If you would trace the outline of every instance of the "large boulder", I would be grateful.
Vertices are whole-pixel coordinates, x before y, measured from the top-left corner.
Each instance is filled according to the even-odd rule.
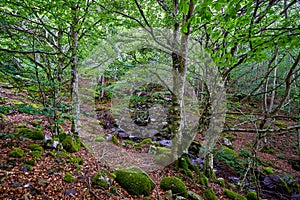
[[[173,194],[178,195],[180,195],[186,197],[188,196],[188,192],[186,187],[182,180],[176,177],[167,176],[162,179],[160,183],[160,188],[166,191],[171,190]]]

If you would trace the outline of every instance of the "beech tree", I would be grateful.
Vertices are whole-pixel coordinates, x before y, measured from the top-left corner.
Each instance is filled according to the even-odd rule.
[[[103,23],[104,17],[95,21],[95,13],[98,17],[102,15],[97,9],[94,2],[89,0],[84,2],[80,1],[2,1],[1,4],[2,10],[0,11],[1,21],[1,39],[0,52],[3,59],[2,64],[2,72],[7,78],[10,73],[14,73],[19,75],[18,81],[21,81],[30,92],[30,95],[35,94],[36,99],[42,102],[49,116],[49,122],[54,125],[53,133],[58,133],[57,125],[62,119],[58,116],[57,111],[71,111],[72,124],[72,133],[79,133],[80,122],[79,119],[80,109],[78,95],[78,70],[80,61],[96,40],[100,38],[106,32],[98,24]],[[66,93],[70,93],[72,104],[66,107],[61,103],[67,101]],[[13,85],[17,80],[8,79]],[[8,67],[13,72],[7,71]],[[18,83],[17,87],[22,88]]]

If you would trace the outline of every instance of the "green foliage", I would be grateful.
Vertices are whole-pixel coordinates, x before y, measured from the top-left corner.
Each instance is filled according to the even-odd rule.
[[[118,191],[117,187],[113,185],[113,186],[110,187],[109,192],[114,195],[118,195]]]
[[[171,190],[173,194],[180,195],[187,197],[188,193],[187,194],[187,189],[185,185],[182,180],[176,177],[172,177],[168,176],[169,177],[164,177],[160,182],[160,188],[166,191],[169,190]]]
[[[29,147],[30,150],[34,151],[38,151],[43,152],[44,151],[43,147],[38,144],[31,144]]]
[[[23,150],[19,148],[13,148],[8,154],[8,156],[12,157],[19,158],[23,157],[25,153],[24,150]]]
[[[274,172],[270,167],[266,167],[264,168],[263,169],[263,170],[267,175],[274,174]]]
[[[68,172],[67,172],[64,177],[63,180],[68,183],[71,183],[76,181],[75,177],[74,179],[72,175],[73,174],[71,174]]]
[[[258,200],[257,195],[257,193],[255,192],[248,192],[246,195],[247,200]]]
[[[218,200],[218,199],[215,193],[212,189],[208,189],[206,190],[205,190],[203,194],[204,194],[205,200]]]
[[[153,182],[149,177],[149,176],[139,170],[135,169],[122,169],[115,171],[116,179],[116,181],[125,189],[131,194],[136,195],[143,195],[147,196],[150,195],[151,191],[154,189],[155,185]]]
[[[34,159],[39,160],[40,160],[41,155],[40,152],[41,151],[33,151],[29,153],[30,155],[34,157]]]
[[[43,140],[45,136],[44,135],[43,131],[38,129],[36,129],[22,128],[19,127],[15,129],[15,133],[18,134],[19,134],[30,139],[37,140]]]
[[[239,194],[229,190],[225,189],[224,191],[224,195],[226,195],[229,199],[236,200],[247,200],[247,198]]]
[[[9,105],[1,105],[0,108],[0,113],[6,115],[13,111],[14,107],[13,109],[13,106]]]

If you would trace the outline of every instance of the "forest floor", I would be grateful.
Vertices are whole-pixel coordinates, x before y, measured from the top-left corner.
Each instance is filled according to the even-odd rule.
[[[143,199],[143,197],[129,195],[127,191],[114,182],[113,186],[117,187],[117,195],[111,193],[110,189],[95,188],[91,185],[91,181],[94,175],[102,169],[112,170],[111,166],[108,165],[90,151],[83,147],[77,152],[72,154],[68,154],[58,157],[59,152],[51,149],[46,149],[31,168],[26,165],[27,161],[32,159],[29,148],[30,145],[37,143],[42,145],[43,141],[35,141],[24,138],[7,137],[14,132],[15,127],[24,124],[28,127],[33,127],[32,121],[40,121],[44,134],[50,134],[50,130],[48,122],[45,116],[36,114],[23,113],[16,110],[12,110],[3,117],[1,117],[0,126],[1,137],[0,144],[0,199]],[[293,132],[272,132],[267,134],[267,139],[266,143],[261,142],[257,155],[260,161],[259,170],[268,167],[277,175],[287,174],[292,176],[299,184],[300,180],[300,172],[292,168],[290,160],[299,160],[297,144],[297,135]],[[162,178],[166,176],[173,176],[180,177],[189,189],[203,197],[203,191],[208,187],[202,185],[197,182],[197,175],[192,179],[174,169],[174,163],[162,168],[148,173],[155,183],[157,187],[152,191],[151,198],[156,199],[160,196],[165,200],[165,194],[159,187],[159,183]],[[230,111],[226,122],[227,126],[240,125],[235,128],[244,129],[253,129],[253,124],[247,122],[251,117],[260,115],[258,105],[240,104],[234,104]],[[233,165],[223,157],[216,156],[215,163],[217,178],[222,178],[225,182],[225,187],[241,194],[245,194],[245,192],[233,188],[231,184],[236,184],[236,179],[242,179],[242,176],[237,172],[239,168]],[[256,133],[239,131],[228,131],[222,136],[230,139],[235,151],[239,154],[244,149],[251,151],[251,148],[255,142]],[[26,102],[27,100],[18,94],[3,90],[0,95],[3,100],[0,105],[5,105],[16,106],[18,102]],[[280,195],[281,189],[274,186],[269,193],[265,193],[267,199],[300,199],[300,196],[291,192],[290,197],[284,194]],[[284,112],[280,113],[281,118],[273,121],[271,126],[274,128],[287,127],[295,124]],[[219,199],[230,199],[224,196],[224,188],[217,182],[211,181],[209,187],[213,189],[217,195]],[[7,155],[15,146],[25,150],[25,155],[21,158],[12,158]],[[67,172],[71,173],[77,180],[68,184],[63,179]],[[83,163],[79,164],[73,162],[75,158],[83,158]],[[221,137],[217,145],[217,149],[224,145],[223,139]],[[63,124],[64,131],[69,131],[70,127],[66,124]],[[136,154],[138,154],[143,150],[137,150]],[[240,171],[245,170],[245,165]],[[236,112],[242,109],[242,112]],[[245,115],[240,113],[248,113]]]

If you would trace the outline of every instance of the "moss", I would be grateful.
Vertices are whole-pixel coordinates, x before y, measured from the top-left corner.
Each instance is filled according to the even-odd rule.
[[[0,113],[0,119],[3,120],[7,120],[6,116],[4,114]]]
[[[101,142],[105,141],[105,135],[98,135],[100,136],[96,136],[95,141],[97,142]]]
[[[218,184],[223,188],[225,187],[225,180],[223,178],[219,178],[214,181],[214,182]]]
[[[63,147],[66,151],[71,153],[76,152],[80,149],[81,145],[81,141],[80,141],[79,137],[72,137],[71,135],[67,135],[67,133],[64,138],[63,136],[61,142]],[[63,133],[62,135],[64,135]]]
[[[22,167],[22,170],[25,170],[32,171],[33,167],[33,166],[28,164],[24,164]]]
[[[203,192],[205,193],[203,193],[206,200],[218,200],[218,199],[215,193],[212,189],[208,189]]]
[[[141,148],[143,145],[148,144],[150,145],[154,143],[153,142],[151,138],[147,138],[143,140],[139,143],[133,146],[136,148]]]
[[[236,159],[238,158],[238,154],[233,150],[225,146],[222,146],[221,148],[221,152],[224,156],[225,157],[229,159]]]
[[[113,135],[112,138],[112,143],[116,145],[120,145],[120,143],[118,139],[117,135]]]
[[[21,135],[30,139],[37,140],[43,140],[44,138],[45,137],[43,132],[41,131],[43,130],[35,129],[31,129],[22,127],[21,129],[21,127],[17,127],[15,130],[16,133]]]
[[[264,171],[267,175],[274,174],[273,170],[269,167],[266,167],[263,169]]]
[[[229,190],[225,189],[224,191],[224,195],[226,195],[229,199],[236,200],[247,200],[247,198],[239,194]]]
[[[248,192],[246,196],[247,200],[258,200],[257,195],[257,193],[252,191],[253,192]]]
[[[38,151],[43,152],[44,151],[43,147],[42,147],[38,144],[33,144],[29,146],[29,149],[33,151]]]
[[[187,197],[188,193],[187,189],[185,185],[182,180],[176,177],[172,177],[168,176],[169,177],[164,177],[160,182],[160,188],[166,191],[169,190],[171,190],[173,194],[180,195]]]
[[[111,186],[109,190],[110,193],[114,195],[117,195],[118,194],[118,190],[116,186]]]
[[[33,151],[29,153],[33,158],[34,156],[34,159],[39,160],[40,160],[41,154],[40,156],[40,151]]]
[[[275,121],[275,125],[280,128],[287,128],[287,125],[280,121]]]
[[[73,174],[71,174],[68,172],[67,172],[64,177],[63,179],[64,181],[69,183],[74,182],[76,181],[75,177],[74,179],[72,175]]]
[[[77,157],[75,160],[76,163],[80,165],[82,165],[84,163],[84,159],[80,157]]]
[[[103,189],[108,189],[109,186],[105,179],[99,171],[93,178],[92,185],[98,187],[105,188]]]
[[[233,134],[222,133],[221,136],[222,138],[226,138],[230,140],[231,141],[233,141],[234,140],[236,136]]]
[[[135,195],[143,195],[147,196],[150,195],[151,191],[154,189],[155,185],[148,175],[143,172],[138,168],[125,168],[127,169],[123,169],[115,171],[116,179],[116,180],[122,187],[128,191],[128,193]]]
[[[159,147],[157,151],[156,155],[154,159],[154,162],[161,165],[165,165],[170,164],[171,161],[172,163],[172,156],[171,149],[164,147]]]
[[[31,159],[30,160],[26,160],[25,163],[26,164],[33,166],[35,165],[35,160]]]
[[[19,148],[13,148],[8,154],[8,156],[12,157],[19,158],[23,157],[25,153],[23,152],[25,151]]]
[[[191,178],[193,179],[194,177],[192,172],[189,168],[189,165],[191,165],[189,158],[187,156],[184,156],[180,157],[177,161],[177,167],[180,168],[180,172],[185,173]]]
[[[204,186],[208,186],[209,181],[207,177],[201,172],[199,175],[197,182],[198,183]]]

